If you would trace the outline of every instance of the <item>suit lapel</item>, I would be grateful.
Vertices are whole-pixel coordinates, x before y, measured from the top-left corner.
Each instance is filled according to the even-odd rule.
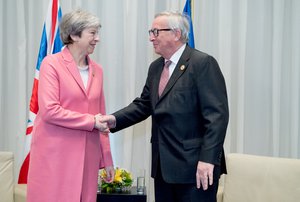
[[[158,63],[159,68],[160,66],[159,70],[154,76],[153,89],[154,89],[153,91],[155,92],[153,92],[155,104],[159,99],[158,92],[160,79],[162,71],[163,71],[164,63],[164,59],[165,58],[161,57],[159,62]]]
[[[169,92],[176,82],[180,77],[186,70],[188,68],[190,55],[191,51],[191,48],[188,46],[186,46],[186,47],[175,68],[164,90],[161,96],[160,96],[159,100],[163,99],[165,95]]]

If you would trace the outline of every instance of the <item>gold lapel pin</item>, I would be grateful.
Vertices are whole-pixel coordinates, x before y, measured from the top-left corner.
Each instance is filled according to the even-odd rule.
[[[181,72],[182,71],[185,69],[185,65],[181,65],[180,68]]]

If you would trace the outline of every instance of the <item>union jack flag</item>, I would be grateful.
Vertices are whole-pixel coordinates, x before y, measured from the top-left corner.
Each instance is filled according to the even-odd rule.
[[[20,169],[19,177],[18,182],[20,184],[27,184],[27,180],[28,172],[30,157],[30,148],[32,132],[34,124],[34,121],[39,109],[38,106],[38,90],[39,76],[40,66],[43,59],[46,55],[55,53],[61,51],[63,44],[60,38],[59,22],[61,21],[62,14],[60,6],[58,0],[50,0],[49,4],[46,18],[44,22],[43,30],[40,45],[35,74],[30,103],[29,115],[26,132],[24,159],[23,163]]]

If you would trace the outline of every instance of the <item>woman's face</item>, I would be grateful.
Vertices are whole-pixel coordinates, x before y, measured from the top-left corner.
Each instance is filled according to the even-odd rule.
[[[81,49],[81,51],[86,53],[86,55],[92,54],[94,51],[96,45],[99,41],[100,40],[98,30],[97,28],[87,28],[83,30],[81,34],[81,37],[78,38],[77,44],[79,49]]]

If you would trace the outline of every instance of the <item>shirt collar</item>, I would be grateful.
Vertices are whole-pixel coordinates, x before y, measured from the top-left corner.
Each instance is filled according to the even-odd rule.
[[[176,65],[178,62],[186,46],[186,44],[183,44],[171,57],[170,59],[172,62],[173,63]],[[166,63],[166,58],[165,61]]]

